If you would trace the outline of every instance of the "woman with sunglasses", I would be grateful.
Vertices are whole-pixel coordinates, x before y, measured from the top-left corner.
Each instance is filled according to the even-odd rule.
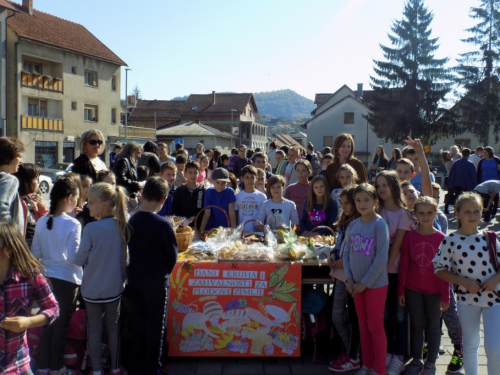
[[[73,161],[72,172],[77,173],[83,176],[90,176],[94,182],[97,178],[97,174],[101,171],[108,170],[104,162],[98,156],[105,150],[105,142],[103,133],[96,129],[86,131],[82,134],[80,144],[81,155]]]

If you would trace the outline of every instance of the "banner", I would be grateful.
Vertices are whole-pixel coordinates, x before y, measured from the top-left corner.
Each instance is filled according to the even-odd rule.
[[[301,265],[265,263],[178,263],[170,276],[170,287],[167,335],[169,342],[169,356],[215,356],[219,355],[241,357],[245,356],[254,357],[266,356],[271,357],[300,357],[301,321]]]

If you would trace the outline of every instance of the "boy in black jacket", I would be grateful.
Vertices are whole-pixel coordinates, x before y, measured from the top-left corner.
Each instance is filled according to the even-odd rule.
[[[146,183],[141,197],[142,203],[142,208],[130,218],[129,223],[133,229],[129,245],[128,294],[132,311],[130,319],[130,326],[133,336],[134,351],[133,356],[137,372],[146,375],[156,375],[159,369],[165,365],[167,356],[167,348],[165,344],[166,316],[168,301],[169,277],[177,261],[177,244],[171,222],[156,214],[161,208],[168,195],[169,189],[168,183],[162,177],[150,177]]]
[[[197,215],[200,210],[204,207],[204,201],[205,189],[204,185],[196,183],[199,174],[200,166],[196,161],[190,161],[186,163],[184,170],[184,175],[188,182],[177,189],[175,194],[175,200],[173,200],[172,215],[189,218]],[[199,218],[197,225],[199,226],[202,218]],[[194,226],[194,222],[190,225]]]

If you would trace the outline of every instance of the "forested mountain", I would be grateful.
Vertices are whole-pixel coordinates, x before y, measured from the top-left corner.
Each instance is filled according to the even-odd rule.
[[[254,93],[254,96],[260,115],[264,116],[269,115],[273,117],[281,117],[294,120],[307,119],[311,117],[310,113],[315,107],[313,101],[300,95],[297,93],[289,89],[275,91]]]

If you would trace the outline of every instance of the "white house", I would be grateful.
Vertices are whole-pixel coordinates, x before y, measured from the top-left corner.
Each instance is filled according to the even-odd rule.
[[[307,130],[307,142],[312,142],[316,150],[321,150],[324,146],[332,147],[334,141],[338,134],[343,133],[349,133],[354,137],[355,145],[355,156],[370,166],[376,147],[380,145],[384,146],[385,151],[389,158],[393,145],[376,136],[368,122],[363,116],[368,113],[368,108],[365,106],[363,96],[368,96],[371,92],[362,90],[362,85],[358,83],[358,92],[354,92],[345,84],[333,94],[316,94],[315,104],[318,106],[310,113],[314,116],[303,125]],[[394,147],[402,147],[402,145],[395,145]]]

